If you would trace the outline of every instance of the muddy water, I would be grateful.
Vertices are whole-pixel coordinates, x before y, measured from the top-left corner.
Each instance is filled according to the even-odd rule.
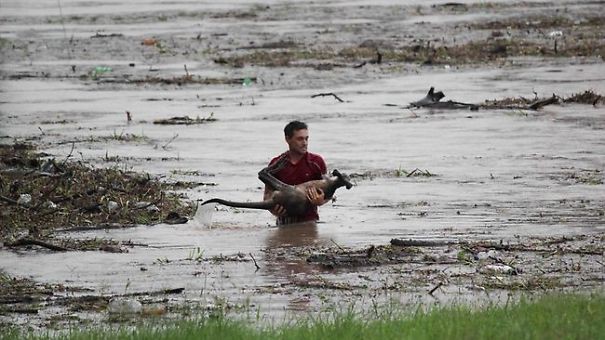
[[[503,97],[569,95],[589,89],[605,94],[605,69],[600,62],[518,59],[506,68],[471,68],[440,67],[390,74],[372,64],[362,70],[340,69],[324,73],[303,68],[273,69],[257,68],[221,69],[205,59],[193,63],[185,57],[163,56],[153,62],[160,71],[152,71],[140,45],[125,54],[92,52],[89,58],[74,51],[74,59],[57,59],[64,34],[61,24],[43,22],[56,1],[38,2],[23,14],[19,2],[2,2],[3,37],[25,37],[41,45],[45,38],[49,51],[37,50],[27,61],[8,56],[2,67],[0,125],[0,141],[31,140],[59,158],[68,156],[100,166],[113,166],[160,175],[169,180],[185,179],[218,184],[183,191],[192,200],[220,197],[232,200],[259,200],[263,187],[255,175],[273,156],[285,150],[282,129],[286,122],[297,118],[310,124],[310,150],[324,155],[329,167],[354,175],[355,187],[337,192],[337,200],[320,208],[321,221],[315,226],[276,228],[268,212],[217,207],[215,211],[200,211],[189,224],[145,226],[129,229],[61,233],[65,237],[108,238],[138,243],[125,254],[89,252],[54,253],[0,249],[0,267],[9,274],[92,289],[97,294],[117,294],[185,287],[185,293],[169,302],[208,305],[222,301],[259,310],[269,320],[355,301],[443,302],[457,299],[475,301],[500,299],[499,294],[483,295],[453,284],[436,299],[425,295],[430,286],[409,284],[400,290],[379,289],[399,279],[391,267],[325,272],[290,253],[325,247],[363,248],[387,243],[393,238],[455,240],[502,240],[563,235],[602,234],[605,230],[603,185],[605,165],[605,110],[602,106],[576,105],[549,106],[538,112],[501,110],[441,111],[402,108],[423,96],[431,85],[445,92],[447,99],[475,103]],[[108,2],[102,6],[80,1],[62,1],[63,13],[75,21],[65,26],[67,35],[87,37],[99,30],[133,35],[139,41],[143,36],[181,34],[200,22],[154,22],[137,8],[143,6],[154,15],[169,10],[163,2]],[[69,64],[86,71],[99,64],[113,66],[114,70],[100,80],[123,74],[140,75],[182,75],[184,63],[192,63],[189,73],[259,79],[250,85],[132,85],[65,77]],[[182,1],[170,6],[170,12],[249,10],[251,5],[244,1],[213,3]],[[313,289],[295,283],[319,278],[361,287],[369,276],[375,290],[348,291]],[[119,15],[143,21],[115,27],[80,22],[72,16]],[[215,122],[186,126],[154,125],[153,120],[185,115],[217,118]],[[236,45],[241,32],[233,18],[226,18],[219,30],[232,32]],[[262,36],[275,22],[255,20],[251,35]],[[50,72],[50,78],[8,78],[22,71]],[[332,97],[310,97],[321,92],[334,92],[346,102],[340,103]],[[417,168],[434,176],[405,176]],[[268,3],[280,12],[287,12],[287,4]],[[399,273],[421,268],[402,265],[395,268]],[[334,2],[333,6],[353,6],[364,2]],[[123,142],[116,137],[130,134],[139,138]],[[127,124],[125,111],[131,112],[134,121]],[[94,141],[94,137],[113,137],[106,142]],[[338,23],[316,23],[321,29]],[[282,22],[282,31],[293,28]]]

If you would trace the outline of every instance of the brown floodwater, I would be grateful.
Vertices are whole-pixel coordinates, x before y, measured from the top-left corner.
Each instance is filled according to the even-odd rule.
[[[185,288],[183,294],[170,296],[165,305],[211,308],[222,302],[268,320],[281,320],[310,312],[330,311],[352,305],[369,310],[375,302],[430,305],[459,301],[479,304],[506,301],[511,289],[478,290],[469,278],[452,273],[475,273],[477,268],[459,263],[407,263],[331,269],[305,261],[306,256],[330,249],[359,249],[388,244],[392,238],[425,240],[523,242],[537,238],[588,236],[602,245],[604,231],[605,107],[575,104],[551,105],[539,110],[436,110],[403,108],[424,96],[431,86],[446,93],[445,99],[475,103],[507,97],[566,96],[587,90],[605,94],[605,71],[602,60],[587,58],[568,59],[516,58],[502,67],[367,65],[360,69],[346,67],[325,71],[303,67],[223,67],[204,54],[205,49],[233,49],[261,42],[292,39],[303,43],[360,42],[375,36],[381,27],[387,36],[403,29],[408,35],[427,36],[437,34],[440,23],[486,19],[494,13],[481,11],[463,15],[439,12],[417,18],[415,8],[425,2],[413,1],[400,6],[396,1],[267,2],[262,6],[244,0],[223,2],[142,0],[127,2],[60,1],[62,17],[55,1],[2,1],[0,37],[16,45],[2,57],[0,87],[0,142],[31,141],[60,160],[68,155],[100,167],[111,166],[154,174],[168,180],[186,180],[217,184],[182,191],[191,201],[216,197],[238,201],[260,200],[263,190],[256,173],[285,148],[282,129],[289,120],[305,120],[310,126],[310,150],[324,156],[329,167],[353,175],[354,188],[337,192],[337,201],[321,206],[318,224],[277,228],[269,212],[219,207],[202,208],[187,224],[59,233],[61,237],[104,238],[134,242],[128,253],[66,252],[0,249],[0,268],[7,274],[90,289],[95,294],[118,294]],[[131,84],[122,77],[181,76],[185,65],[190,74],[231,79],[256,78],[251,84],[203,85]],[[562,288],[603,287],[602,254],[573,258],[584,263],[583,269]],[[202,125],[172,126],[152,124],[153,120],[185,116],[217,119]],[[168,51],[162,54],[139,43],[149,36],[165,41]],[[439,249],[426,254],[456,260],[458,249]],[[538,262],[537,256],[519,264],[530,274]],[[427,294],[442,278],[440,272],[451,277],[434,295]],[[87,76],[98,66],[112,67],[96,79]],[[97,33],[125,35],[125,39],[89,38]],[[590,2],[568,5],[575,11],[590,11]],[[310,98],[322,92],[333,92],[345,101],[341,103],[331,96]],[[596,281],[578,284],[579,276],[588,273]],[[405,176],[415,169],[432,176]],[[507,7],[498,13],[505,17],[515,10]],[[11,322],[26,322],[10,316],[0,316]],[[134,121],[127,123],[125,111],[130,111]],[[321,30],[334,33],[316,36]]]

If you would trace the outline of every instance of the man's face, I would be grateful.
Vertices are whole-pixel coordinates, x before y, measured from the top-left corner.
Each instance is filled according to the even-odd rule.
[[[289,146],[290,151],[301,155],[306,153],[307,151],[309,136],[307,129],[300,129],[294,131],[292,137],[286,137],[286,141]]]

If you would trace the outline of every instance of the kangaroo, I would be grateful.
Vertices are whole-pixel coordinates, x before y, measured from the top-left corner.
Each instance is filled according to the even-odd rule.
[[[344,186],[349,190],[352,186],[349,177],[345,174],[341,174],[338,170],[334,170],[331,177],[325,176],[320,180],[316,180],[308,181],[298,185],[289,185],[279,180],[272,175],[272,172],[278,171],[283,163],[277,162],[275,165],[262,169],[258,174],[259,179],[269,187],[274,190],[269,198],[263,201],[253,202],[236,202],[215,198],[204,201],[201,205],[212,203],[217,203],[233,207],[257,209],[271,210],[278,204],[284,207],[289,216],[303,216],[311,204],[307,196],[307,192],[309,188],[321,189],[324,193],[324,197],[328,199],[332,198],[337,188]]]

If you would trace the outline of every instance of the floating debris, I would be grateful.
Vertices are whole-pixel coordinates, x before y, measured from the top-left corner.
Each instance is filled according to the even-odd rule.
[[[185,221],[192,213],[194,205],[190,202],[185,204],[178,195],[169,191],[172,187],[147,174],[122,171],[116,168],[96,169],[79,162],[69,161],[68,156],[63,162],[37,153],[32,145],[15,144],[13,145],[0,145],[0,241],[10,241],[15,235],[25,232],[30,238],[43,241],[52,237],[57,228],[95,228],[104,224],[117,224],[123,226],[133,226],[139,224],[157,224],[168,220],[173,223]]]
[[[188,116],[181,116],[173,117],[166,119],[162,119],[154,120],[153,124],[168,125],[183,125],[202,124],[217,121],[217,119],[213,117],[213,113],[209,117],[205,118],[200,118],[199,116],[195,118],[191,118]]]
[[[605,104],[605,96],[595,93],[591,90],[586,90],[585,92],[577,93],[567,98],[563,99],[563,102],[568,103],[591,104],[589,105]]]

